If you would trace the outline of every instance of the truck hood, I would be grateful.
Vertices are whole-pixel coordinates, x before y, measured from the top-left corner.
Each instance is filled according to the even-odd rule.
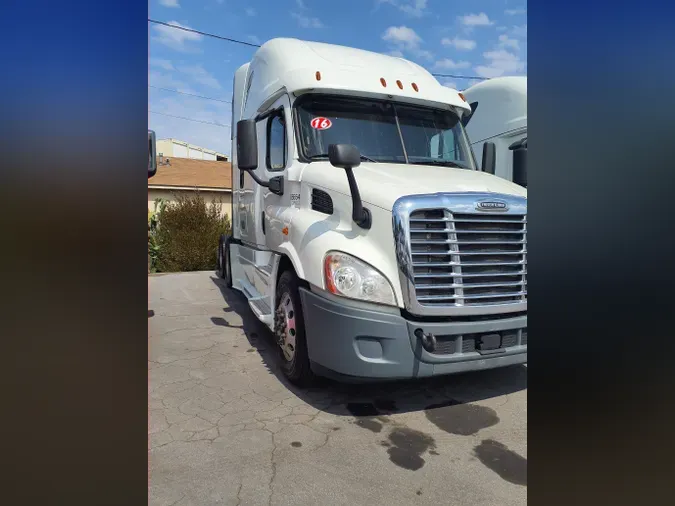
[[[488,192],[527,197],[526,189],[507,180],[483,172],[438,166],[362,162],[360,166],[353,169],[362,200],[367,203],[391,211],[397,199],[406,195],[460,192]],[[319,187],[350,195],[348,181],[344,170],[332,166],[329,162],[317,161],[309,164],[303,169],[301,177],[302,181],[312,186]]]

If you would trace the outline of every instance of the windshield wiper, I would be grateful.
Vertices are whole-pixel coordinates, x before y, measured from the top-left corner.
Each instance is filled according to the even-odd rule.
[[[409,162],[412,164],[428,165],[445,166],[466,169],[470,169],[470,167],[453,161],[445,160],[426,160],[422,161]]]
[[[309,160],[315,160],[328,159],[330,155],[326,154],[317,154],[309,157]],[[366,156],[362,155],[360,155],[361,160],[375,163],[379,163],[377,161]]]

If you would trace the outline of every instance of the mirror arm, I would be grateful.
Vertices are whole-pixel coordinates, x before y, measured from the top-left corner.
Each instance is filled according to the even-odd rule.
[[[352,197],[353,209],[352,217],[355,223],[360,227],[364,229],[370,229],[372,224],[372,217],[370,211],[363,206],[358,187],[351,166],[345,169],[350,189],[350,192]]]
[[[266,182],[262,180],[256,175],[254,171],[246,171],[244,172],[248,172],[251,177],[255,182],[261,186],[265,187],[269,187],[269,182]]]
[[[284,195],[284,181],[283,176],[272,177],[269,181],[265,181],[261,179],[256,175],[254,171],[244,171],[248,172],[251,177],[255,182],[261,186],[269,189],[273,193],[277,195]]]

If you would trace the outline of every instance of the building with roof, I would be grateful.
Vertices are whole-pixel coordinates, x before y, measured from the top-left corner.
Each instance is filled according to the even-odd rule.
[[[230,162],[207,160],[200,160],[187,158],[158,156],[158,169],[154,177],[148,180],[148,211],[153,211],[155,206],[154,202],[158,197],[170,202],[175,201],[177,196],[198,191],[207,203],[218,202],[222,204],[221,213],[232,216],[232,193],[231,166]]]
[[[222,161],[229,161],[228,156],[213,150],[194,145],[177,139],[170,138],[157,140],[156,144],[157,148],[157,154],[170,158],[186,158],[203,160]]]

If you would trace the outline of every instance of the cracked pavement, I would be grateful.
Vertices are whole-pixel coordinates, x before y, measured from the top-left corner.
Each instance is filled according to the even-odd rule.
[[[343,385],[325,380],[312,389],[299,389],[287,383],[278,369],[277,351],[270,332],[254,318],[243,296],[229,290],[210,271],[149,276],[149,352],[148,363],[149,389],[149,505],[223,505],[403,505],[420,504],[525,505],[527,493],[527,369],[522,366],[439,378],[374,385]]]

